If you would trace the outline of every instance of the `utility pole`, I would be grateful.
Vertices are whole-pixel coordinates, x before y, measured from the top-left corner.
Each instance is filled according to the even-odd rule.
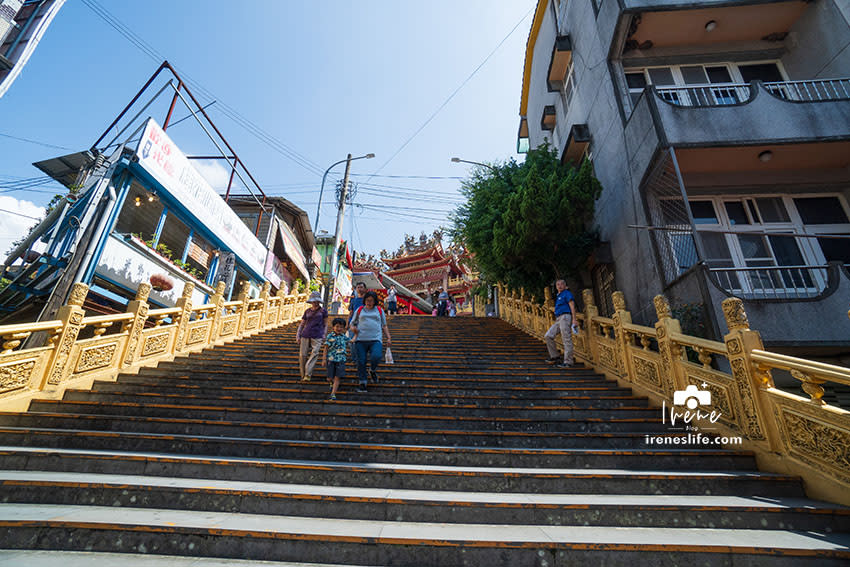
[[[333,291],[336,285],[336,275],[338,267],[338,251],[340,244],[346,204],[352,155],[349,153],[346,159],[346,165],[342,187],[340,195],[334,241],[334,246],[332,252],[332,259],[330,279],[330,283],[326,291],[325,306],[329,305],[328,301],[332,301],[333,297]]]

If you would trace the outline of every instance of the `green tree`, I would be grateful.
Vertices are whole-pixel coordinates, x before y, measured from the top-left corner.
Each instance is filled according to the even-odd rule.
[[[597,241],[596,233],[587,228],[593,217],[594,203],[601,193],[601,186],[593,175],[591,164],[586,160],[578,168],[560,163],[555,151],[545,146],[529,151],[522,165],[513,160],[486,171],[480,168],[461,188],[467,201],[453,213],[453,239],[463,242],[474,257],[476,265],[486,280],[503,282],[514,288],[538,289],[555,279],[577,275]]]

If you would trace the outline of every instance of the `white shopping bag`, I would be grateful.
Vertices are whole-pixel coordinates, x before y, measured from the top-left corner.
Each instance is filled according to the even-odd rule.
[[[393,364],[394,362],[391,350],[388,346],[385,352],[385,363],[388,364]]]

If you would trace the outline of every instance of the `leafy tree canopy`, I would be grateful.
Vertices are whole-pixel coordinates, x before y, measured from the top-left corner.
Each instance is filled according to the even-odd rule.
[[[452,235],[455,241],[463,242],[472,254],[484,280],[502,282],[513,288],[525,287],[530,290],[540,289],[555,279],[578,275],[597,240],[596,234],[586,228],[592,219],[595,201],[601,193],[601,185],[593,175],[591,163],[585,160],[578,168],[560,163],[555,151],[544,145],[528,152],[525,162],[519,164],[514,160],[488,169],[480,168],[461,187],[467,201],[452,214]]]

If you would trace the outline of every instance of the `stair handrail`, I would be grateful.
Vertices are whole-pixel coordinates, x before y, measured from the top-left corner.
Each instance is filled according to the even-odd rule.
[[[750,328],[742,299],[731,297],[723,301],[722,310],[728,331],[720,342],[684,334],[680,321],[674,318],[668,300],[660,294],[654,298],[657,322],[651,327],[633,324],[622,293],[616,290],[612,295],[613,314],[609,317],[600,316],[591,290],[582,290],[584,309],[575,315],[579,333],[573,335],[574,352],[577,359],[650,400],[654,406],[669,408],[674,406],[674,394],[692,387],[711,394],[711,403],[698,407],[704,416],[693,421],[696,427],[710,423],[720,436],[741,438],[741,446],[754,452],[760,467],[769,471],[796,474],[802,477],[810,497],[850,505],[850,411],[828,404],[824,399],[826,383],[850,385],[850,369],[844,367],[766,351],[759,332]],[[533,336],[541,337],[540,330],[553,324],[553,306],[549,289],[544,293],[546,309],[534,311],[529,321],[526,294],[497,283],[499,317]],[[775,386],[774,374],[778,371],[789,372],[800,384],[807,398]]]
[[[308,294],[301,293],[269,295],[270,283],[265,283],[259,298],[250,298],[244,286],[238,300],[224,301],[224,283],[219,283],[213,296],[204,304],[192,305],[193,283],[187,282],[175,307],[152,309],[148,302],[151,286],[147,283],[140,284],[134,300],[129,302],[125,312],[106,315],[87,316],[84,307],[89,287],[81,283],[74,284],[67,303],[58,310],[56,320],[0,326],[2,345],[0,352],[0,411],[25,411],[33,398],[60,399],[67,389],[89,389],[95,380],[115,380],[120,373],[130,372],[216,345],[222,344],[290,323],[300,318],[298,306],[305,304]],[[42,333],[45,338],[38,345],[21,348],[23,341],[35,333]]]

